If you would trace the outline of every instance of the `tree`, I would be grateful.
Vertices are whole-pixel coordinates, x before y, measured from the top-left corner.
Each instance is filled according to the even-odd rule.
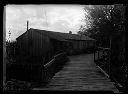
[[[91,18],[93,19],[93,24],[91,24],[91,28],[89,28],[86,30],[81,31],[81,32],[86,31],[86,34],[90,33],[90,35],[89,36],[96,39],[99,43],[102,43],[102,46],[109,47],[110,47],[111,51],[111,60],[110,64],[111,68],[111,74],[112,78],[116,79],[117,81],[123,85],[125,85],[127,89],[127,87],[126,80],[128,76],[124,76],[127,75],[128,75],[128,66],[126,62],[125,61],[125,29],[124,25],[125,21],[125,14],[124,16],[125,11],[125,7],[121,4],[117,4],[115,5],[96,5],[91,8],[87,7],[84,8],[85,11],[90,11]],[[107,41],[108,40],[110,41]]]
[[[91,26],[88,26],[90,28],[85,28],[86,26],[81,26],[80,29],[81,32],[85,32],[82,34],[84,34],[96,39],[99,43],[101,42],[102,44],[102,46],[109,47],[110,45],[111,37],[111,36],[114,32],[117,27],[119,30],[119,25],[121,24],[119,24],[121,21],[122,14],[121,14],[123,7],[122,5],[95,5],[91,7],[89,7],[85,6],[84,10],[89,13],[89,15],[85,15],[86,21],[89,20],[91,20],[87,22],[91,23],[89,25]],[[102,41],[100,41],[101,39]],[[108,41],[109,39],[110,41]]]

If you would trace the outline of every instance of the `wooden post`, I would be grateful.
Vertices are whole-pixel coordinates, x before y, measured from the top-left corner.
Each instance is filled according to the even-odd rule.
[[[99,48],[98,50],[98,61],[99,59]]]
[[[27,21],[27,30],[28,32],[29,21]]]
[[[6,61],[7,63],[6,58],[7,60],[6,56],[7,52],[6,54],[6,42],[4,40],[3,45],[3,86],[5,86],[6,82]]]
[[[112,57],[111,58],[112,54],[112,50],[111,48],[112,42],[111,44],[112,40],[112,36],[110,36],[110,44],[109,57],[109,73],[110,79],[112,77],[111,70],[112,72],[111,67],[112,67],[111,65],[112,61],[111,63],[112,59],[111,61]]]
[[[95,50],[94,52],[94,63],[95,61]]]
[[[95,63],[96,51],[96,42],[94,42],[94,61]]]
[[[104,48],[103,50],[103,54],[102,52],[103,55],[102,55],[105,60],[104,55]]]
[[[3,28],[3,87],[5,87],[6,81],[6,53],[7,55],[6,50],[6,36],[5,23],[5,15],[3,17],[4,17],[3,20],[4,25]],[[4,11],[4,15],[5,13],[5,11],[5,10]],[[7,7],[3,8],[5,9]]]

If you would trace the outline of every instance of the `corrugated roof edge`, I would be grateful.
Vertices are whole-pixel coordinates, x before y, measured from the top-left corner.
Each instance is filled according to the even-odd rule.
[[[54,33],[52,32],[64,34],[68,34],[70,33],[58,32],[46,30],[43,30],[31,28],[31,29],[43,31],[51,32]],[[87,40],[94,40],[97,41],[94,39],[89,37],[89,36],[81,35],[84,36],[88,38]],[[71,34],[74,35],[80,36],[80,35],[76,34]],[[78,40],[77,38],[76,40]],[[75,40],[75,39],[74,38],[74,40]],[[80,38],[80,40],[81,40],[81,39]]]
[[[40,29],[34,29],[34,28],[30,28],[29,30],[23,33],[23,34],[18,37],[18,38],[16,38],[16,40],[25,34],[27,32],[32,30],[37,30],[37,31],[47,31],[47,32],[55,32],[55,33],[61,33],[62,32],[48,31],[48,30],[40,30]],[[84,36],[88,38],[87,40],[93,40],[96,41],[96,40],[87,36]],[[72,40],[78,40],[78,39],[72,39]],[[77,34],[72,34],[72,35],[77,35]],[[64,34],[68,34],[68,33],[64,33]],[[63,33],[62,34],[63,34]],[[83,36],[83,35],[82,35]],[[81,39],[80,40],[81,40]]]
[[[68,41],[63,38],[59,36],[60,37],[52,37],[48,34],[50,33],[45,34],[47,33],[43,33],[39,32],[39,30],[38,29],[34,29],[37,30],[38,33],[43,34],[44,34],[49,37],[53,39],[55,39],[61,41]],[[45,30],[40,30],[41,31],[47,31]],[[48,31],[46,32],[51,32],[52,31]]]
[[[31,28],[25,32],[16,38],[17,41],[19,38],[20,38],[29,31],[31,30]]]

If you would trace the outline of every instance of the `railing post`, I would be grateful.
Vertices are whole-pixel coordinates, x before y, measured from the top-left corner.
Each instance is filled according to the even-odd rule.
[[[95,49],[94,51],[94,63],[95,61]]]
[[[109,75],[111,79],[111,49],[108,50],[109,62]]]
[[[98,61],[99,59],[99,48],[98,50]]]
[[[104,49],[103,52],[103,56],[105,56],[104,53]]]

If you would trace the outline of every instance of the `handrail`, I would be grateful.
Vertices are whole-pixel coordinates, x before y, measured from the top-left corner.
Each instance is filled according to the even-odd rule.
[[[60,53],[54,56],[52,60],[50,60],[47,64],[43,65],[44,67],[44,81],[46,81],[46,82],[52,78],[55,74],[57,72],[61,69],[64,64],[63,60],[62,59],[63,57],[64,61],[66,59],[64,55],[66,53],[64,52],[62,53]],[[61,62],[61,63],[60,64],[60,62]]]
[[[56,60],[54,58],[43,66],[46,68],[50,65]]]
[[[57,57],[63,54],[65,54],[65,52],[61,52],[63,53],[60,53],[54,56],[55,57],[43,66],[46,68],[54,62]]]
[[[94,61],[96,56],[95,55],[97,52],[98,54],[98,60],[99,58],[99,52],[102,51],[103,52],[102,55],[104,55],[104,51],[110,51],[110,48],[97,47],[95,51],[94,52]]]
[[[55,57],[56,57],[62,54],[65,54],[65,52],[61,52],[63,53],[60,53],[54,56]]]
[[[97,47],[98,49],[105,50],[110,50],[110,48],[109,48]]]
[[[111,69],[110,68],[112,67],[110,66],[110,48],[97,47],[96,51],[94,52],[94,62],[96,62],[98,66],[101,65],[102,67],[106,67],[107,68],[107,72],[108,72],[109,76],[111,75]],[[107,62],[103,64],[103,62]],[[107,52],[106,55],[105,52]],[[96,54],[98,55],[96,56]],[[102,64],[104,65],[102,66]],[[97,57],[97,58],[96,58]],[[107,61],[106,60],[107,60]],[[104,69],[103,69],[104,70]],[[106,69],[105,69],[106,70]]]

